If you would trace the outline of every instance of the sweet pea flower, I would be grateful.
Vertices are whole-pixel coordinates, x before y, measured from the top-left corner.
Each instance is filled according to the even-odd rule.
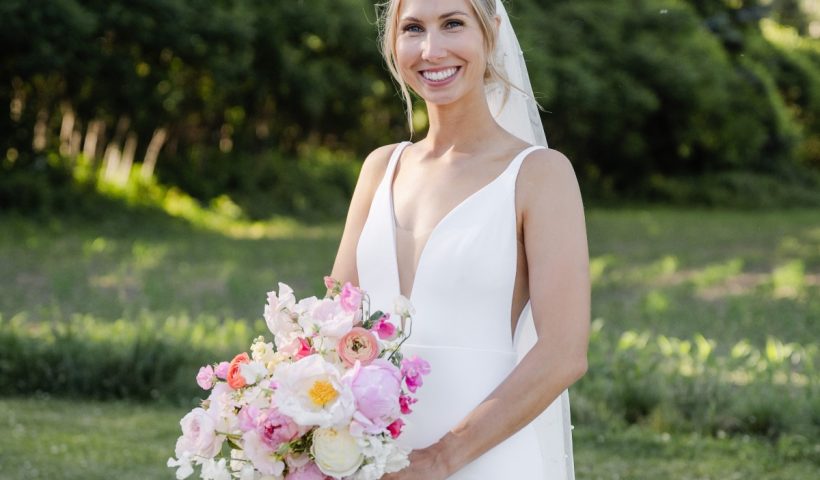
[[[359,309],[362,299],[362,291],[358,288],[354,286],[349,282],[346,282],[343,287],[340,294],[340,301],[343,309],[347,312],[353,312]]]
[[[224,362],[219,363],[214,370],[214,373],[218,379],[226,380],[228,372],[230,367],[230,363],[226,361],[222,361]]]
[[[213,366],[208,365],[200,368],[196,378],[197,383],[202,389],[207,390],[212,389],[215,377]]]
[[[234,390],[244,387],[246,384],[246,379],[241,375],[240,366],[250,362],[249,355],[244,352],[243,353],[236,355],[230,364],[228,372],[226,377],[228,385]]]
[[[335,286],[337,281],[330,276],[324,276],[323,280],[325,285],[328,290],[332,290]]]
[[[396,326],[389,322],[390,315],[388,312],[378,319],[374,324],[370,330],[374,332],[383,340],[393,340],[397,335],[397,330]]]
[[[413,404],[417,402],[417,399],[409,396],[410,395],[405,395],[401,394],[399,398],[399,402],[401,413],[406,415],[411,413],[412,411],[410,407]]]
[[[365,365],[373,361],[379,354],[379,347],[378,342],[374,335],[369,331],[361,327],[354,327],[348,333],[341,337],[337,349],[340,358],[346,367],[351,367],[358,361]]]
[[[285,464],[279,459],[274,450],[269,447],[257,430],[251,430],[244,433],[242,437],[245,456],[249,459],[255,468],[264,475],[271,475],[275,477],[280,477],[284,470]]]
[[[298,360],[314,353],[315,351],[307,340],[306,338],[298,337],[285,346],[279,351],[290,356],[291,356],[294,361]]]
[[[422,376],[430,373],[431,369],[430,364],[425,360],[414,355],[410,358],[406,358],[401,361],[401,373],[404,378],[409,391],[415,393],[418,387],[422,386],[423,383]]]
[[[387,426],[387,430],[390,432],[392,438],[395,439],[400,436],[402,429],[404,425],[404,421],[402,419],[398,419],[394,421],[394,422]]]

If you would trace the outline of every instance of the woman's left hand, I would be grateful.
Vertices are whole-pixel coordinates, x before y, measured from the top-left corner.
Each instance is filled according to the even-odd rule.
[[[445,480],[448,476],[447,468],[442,455],[441,449],[434,445],[426,448],[412,451],[409,457],[410,465],[398,472],[383,476],[381,480]]]

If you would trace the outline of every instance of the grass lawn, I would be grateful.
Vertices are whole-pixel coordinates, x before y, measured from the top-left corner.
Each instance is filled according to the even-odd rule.
[[[813,210],[769,211],[764,212],[685,209],[639,208],[610,210],[593,209],[587,213],[593,287],[593,315],[600,341],[587,376],[577,385],[574,407],[576,466],[579,479],[814,479],[820,470],[820,438],[802,438],[797,423],[820,425],[820,402],[800,408],[810,416],[797,418],[795,403],[781,404],[778,393],[786,390],[802,398],[820,390],[820,212]],[[95,325],[148,319],[161,324],[170,316],[184,316],[196,322],[234,319],[252,325],[260,320],[266,292],[282,281],[292,285],[299,297],[323,293],[322,278],[331,268],[341,232],[341,224],[305,226],[287,219],[228,228],[194,224],[162,214],[120,212],[103,219],[53,219],[46,221],[0,215],[0,320],[19,319],[19,333],[85,316]],[[19,397],[10,386],[0,384],[0,424],[7,434],[0,436],[0,479],[35,478],[173,478],[164,462],[172,452],[184,408],[119,402],[102,403]],[[750,437],[686,433],[686,408],[674,403],[645,403],[646,389],[673,399],[679,391],[641,384],[641,368],[650,368],[659,356],[640,356],[651,349],[669,350],[681,377],[698,375],[705,357],[715,369],[734,364],[731,375],[714,377],[715,382],[730,382],[740,388],[750,384],[774,393],[734,407],[742,423],[764,414],[769,424],[789,433],[778,440]],[[622,419],[609,420],[618,410],[601,412],[610,395],[639,413],[635,426],[623,427]],[[606,378],[613,354],[632,370],[623,375],[632,382],[620,394],[621,378]],[[712,401],[710,383],[696,384],[690,400],[699,404]],[[733,404],[724,396],[715,406],[715,424],[722,424],[720,406]]]
[[[0,478],[8,480],[61,479],[69,480],[116,479],[173,479],[173,471],[165,466],[179,432],[178,421],[185,412],[183,408],[116,402],[86,402],[50,399],[7,399],[0,400],[0,426],[6,433],[0,437]],[[594,432],[578,427],[574,438],[576,473],[579,480],[653,479],[666,478],[684,480],[729,479],[784,480],[816,478],[818,466],[806,461],[788,462],[781,458],[767,442],[754,439],[729,439],[719,440],[693,435],[665,435],[634,427],[620,431]]]

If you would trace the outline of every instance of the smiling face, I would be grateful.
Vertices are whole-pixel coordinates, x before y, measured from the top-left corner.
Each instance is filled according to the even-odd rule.
[[[478,88],[483,88],[487,57],[484,35],[480,21],[468,0],[402,0],[398,13],[395,50],[396,62],[402,77],[410,88],[416,92],[428,103],[449,104]]]

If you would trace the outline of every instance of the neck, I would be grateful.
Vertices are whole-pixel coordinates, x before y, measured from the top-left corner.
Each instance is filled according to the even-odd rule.
[[[429,121],[429,128],[426,136],[420,143],[424,143],[433,155],[440,156],[447,152],[452,151],[469,153],[481,149],[484,142],[493,140],[498,135],[501,128],[492,116],[482,86],[472,91],[457,102],[443,105],[426,103]]]

